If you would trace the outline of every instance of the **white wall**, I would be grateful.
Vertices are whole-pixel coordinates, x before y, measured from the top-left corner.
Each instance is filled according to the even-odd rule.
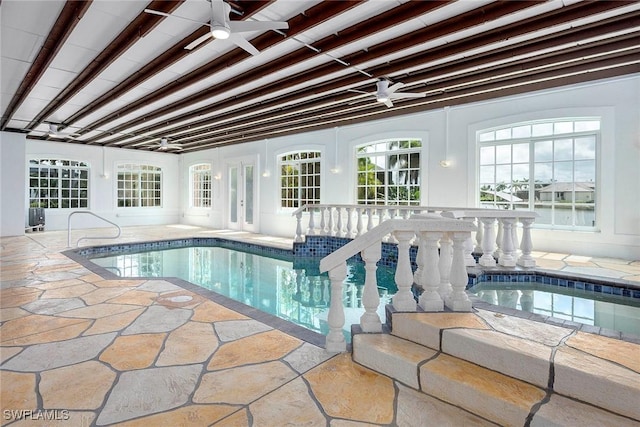
[[[25,204],[24,180],[26,164],[25,159],[25,138],[24,134],[8,133],[1,132],[0,138],[0,236],[15,236],[24,234],[25,220],[23,213],[23,207]]]
[[[90,164],[90,180],[89,205],[91,211],[123,226],[166,224],[179,222],[180,202],[180,188],[179,184],[180,156],[166,153],[159,153],[54,142],[26,140],[24,135],[2,132],[2,147],[12,142],[12,151],[20,151],[4,158],[5,148],[3,148],[2,164],[3,186],[2,190],[3,222],[2,236],[11,235],[9,231],[5,231],[5,223],[20,223],[20,230],[14,228],[13,233],[17,231],[22,234],[27,223],[28,201],[28,160],[36,158],[52,158],[84,161]],[[116,203],[116,164],[128,162],[154,165],[162,168],[162,180],[163,190],[162,207],[155,208],[117,208]],[[45,209],[45,230],[67,230],[68,215],[76,209]],[[90,216],[74,216],[71,228],[96,227],[110,226],[104,222]],[[5,192],[5,175],[10,175],[11,184]],[[10,212],[5,215],[5,206],[11,206]]]
[[[183,179],[188,179],[188,165],[203,159],[212,159],[215,171],[222,174],[214,189],[214,206],[207,212],[209,216],[192,217],[187,214],[183,221],[192,224],[226,227],[227,207],[227,179],[225,170],[228,159],[249,154],[257,157],[260,173],[267,168],[272,174],[268,177],[260,177],[260,217],[259,232],[266,234],[290,236],[294,233],[296,224],[290,210],[279,209],[279,173],[276,162],[278,156],[288,151],[313,149],[322,151],[324,169],[322,183],[322,203],[351,204],[355,199],[355,173],[354,146],[363,143],[393,137],[417,137],[423,140],[422,166],[423,174],[422,205],[458,207],[476,206],[476,131],[491,127],[532,120],[597,115],[602,117],[602,138],[598,169],[599,187],[597,216],[600,228],[595,232],[578,232],[537,229],[532,233],[536,250],[566,252],[595,256],[640,259],[640,85],[640,76],[632,76],[449,108],[449,127],[448,144],[445,122],[446,112],[442,109],[339,128],[337,151],[335,129],[330,129],[231,146],[184,155]],[[451,167],[443,168],[438,163],[445,158],[451,162]],[[183,206],[188,214],[188,195],[183,194]],[[341,170],[335,175],[328,171],[336,166]]]

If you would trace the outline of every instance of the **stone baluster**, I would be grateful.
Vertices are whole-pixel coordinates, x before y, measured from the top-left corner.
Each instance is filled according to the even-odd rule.
[[[398,311],[416,311],[416,305],[411,289],[413,282],[413,275],[409,256],[410,242],[415,234],[413,231],[396,231],[392,233],[394,237],[398,242],[398,256],[395,277],[396,284],[399,289],[393,298],[393,307]]]
[[[514,217],[514,222],[512,226],[512,233],[513,255],[514,259],[518,259],[519,246],[518,241],[519,243],[518,234],[518,219]]]
[[[417,282],[422,286],[423,291],[419,298],[419,304],[422,309],[426,311],[444,311],[444,303],[438,292],[440,283],[438,245],[437,245],[442,233],[438,232],[429,232],[421,231],[420,236],[419,255],[421,259],[422,267],[421,273],[419,276],[420,282]]]
[[[320,234],[323,235],[327,235],[326,224],[326,219],[325,221],[327,207],[323,207],[325,208],[320,208],[320,221],[321,219],[320,226]]]
[[[479,260],[479,265],[486,267],[493,267],[497,264],[493,255],[494,254],[495,240],[494,236],[495,232],[495,218],[484,218],[484,217],[480,219],[482,225],[480,228],[484,229],[481,249],[482,255]]]
[[[514,256],[515,248],[513,242],[513,237],[512,228],[514,224],[515,220],[514,218],[501,218],[500,222],[504,225],[503,226],[502,253],[498,261],[499,265],[506,267],[514,267],[516,264],[516,260]]]
[[[476,243],[474,250],[474,252],[482,254],[483,252],[482,245],[483,241],[484,231],[483,225],[481,221],[481,218],[477,217],[475,223],[477,229],[475,237]]]
[[[496,246],[495,250],[493,254],[494,258],[499,259],[502,254],[503,236],[504,233],[503,228],[503,223],[501,219],[498,219],[498,225],[495,243],[496,241]]]
[[[296,228],[295,242],[301,242],[303,241],[302,234],[302,228],[301,224],[302,220],[302,211],[301,211],[296,214],[297,225]]]
[[[351,207],[347,207],[346,210],[347,218],[347,222],[346,229],[347,227],[346,233],[346,237],[351,238],[353,238],[356,234],[353,229],[353,225],[352,218],[353,208]]]
[[[455,232],[451,235],[453,242],[453,253],[450,277],[452,290],[451,294],[446,302],[448,307],[454,311],[472,311],[472,304],[465,291],[468,281],[468,277],[465,265],[464,253],[465,249],[465,241],[470,237],[470,232]]]
[[[440,255],[438,265],[440,276],[439,294],[445,302],[452,292],[450,280],[450,274],[452,263],[452,244],[449,233],[444,233],[440,241]]]
[[[470,233],[465,245],[464,255],[465,257],[465,265],[472,267],[476,265],[475,257],[474,259],[473,255],[473,251],[474,247],[472,235]],[[475,218],[470,217],[468,218],[464,218],[463,220],[475,226]]]
[[[334,222],[333,209],[334,208],[330,207],[328,209],[328,233],[327,235],[331,236],[335,236]]]
[[[357,220],[356,231],[356,237],[358,237],[362,235],[363,225],[362,216],[363,212],[362,208],[358,207],[356,209]]]
[[[316,235],[315,224],[315,218],[314,220],[315,214],[315,207],[314,209],[313,207],[309,209],[309,219],[307,235]]]
[[[378,291],[376,274],[377,268],[376,264],[381,257],[381,244],[378,242],[361,251],[361,255],[365,265],[365,281],[362,299],[362,303],[366,312],[360,317],[360,325],[363,332],[382,332],[381,320],[377,312],[380,303],[380,299]]]
[[[523,225],[521,245],[520,247],[522,254],[518,260],[517,264],[523,267],[535,267],[536,264],[534,259],[531,254],[533,246],[531,236],[531,226],[534,221],[534,218],[522,218],[521,221]]]
[[[342,208],[340,207],[336,207],[337,222],[336,225],[336,231],[335,235],[338,237],[344,237],[345,233],[343,227],[342,212]]]
[[[347,270],[345,261],[341,264],[328,272],[331,283],[331,289],[330,306],[328,316],[328,321],[329,331],[326,338],[326,350],[330,352],[342,352],[346,351],[346,341],[343,332],[343,328],[345,321],[345,316],[342,298],[342,292],[343,282],[346,277]]]
[[[374,227],[373,222],[373,217],[375,214],[375,209],[368,208],[366,209],[367,217],[367,231],[369,231]]]

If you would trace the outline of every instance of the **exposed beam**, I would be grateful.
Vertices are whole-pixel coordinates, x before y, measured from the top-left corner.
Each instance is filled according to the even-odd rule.
[[[83,70],[78,75],[68,86],[64,89],[42,110],[34,117],[26,128],[33,129],[40,123],[80,91],[136,42],[165,18],[160,16],[142,12]],[[167,13],[171,12],[180,5],[183,1],[155,0],[148,4],[148,8]]]
[[[44,73],[49,65],[74,29],[90,5],[92,0],[82,1],[77,1],[71,0],[66,2],[36,57],[30,67],[8,105],[0,121],[0,130],[5,130],[8,122],[30,92]]]

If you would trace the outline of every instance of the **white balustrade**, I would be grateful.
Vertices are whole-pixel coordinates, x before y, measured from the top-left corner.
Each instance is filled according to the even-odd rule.
[[[326,341],[326,350],[335,352],[346,351],[346,343],[342,332],[345,317],[342,296],[342,284],[346,276],[346,260],[360,252],[365,263],[365,284],[361,300],[366,312],[360,317],[360,326],[364,332],[379,332],[381,328],[381,321],[377,312],[380,301],[376,276],[377,262],[380,258],[383,238],[390,234],[398,241],[398,255],[395,278],[398,289],[392,300],[394,309],[401,311],[416,311],[418,306],[411,289],[414,282],[409,253],[412,239],[417,236],[421,246],[419,257],[421,272],[417,276],[426,293],[420,302],[422,308],[432,311],[442,311],[445,300],[448,307],[456,311],[471,311],[471,303],[465,293],[467,278],[464,256],[464,245],[476,228],[472,223],[433,215],[416,215],[406,219],[393,219],[386,221],[322,259],[320,263],[320,272],[328,271],[331,283],[331,294],[328,318],[329,332]],[[442,282],[441,276],[444,276],[448,286],[445,296],[440,293]],[[442,268],[448,265],[451,270],[441,275]],[[441,248],[439,256],[437,244],[440,239]],[[451,251],[451,242],[449,236],[453,239],[453,251]]]

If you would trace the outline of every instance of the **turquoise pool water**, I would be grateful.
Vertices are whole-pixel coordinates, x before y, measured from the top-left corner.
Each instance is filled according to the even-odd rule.
[[[330,299],[330,282],[327,274],[319,274],[319,259],[293,260],[293,256],[270,257],[222,247],[186,247],[131,253],[92,256],[91,261],[121,277],[176,277],[317,332],[324,334],[328,333],[327,318]],[[348,271],[343,290],[343,299],[345,310],[345,337],[350,337],[350,325],[359,323],[359,318],[364,312],[361,299],[364,283],[364,267],[360,262],[348,263]],[[378,271],[379,292],[382,304],[379,309],[381,319],[385,320],[384,305],[389,302],[396,289],[393,277],[394,272],[387,268],[380,267]]]
[[[481,282],[468,289],[468,292],[491,304],[584,324],[590,325],[640,336],[640,299],[605,294],[576,289],[561,288],[557,286],[544,284],[530,284],[519,282],[506,282],[502,283],[488,282]]]

